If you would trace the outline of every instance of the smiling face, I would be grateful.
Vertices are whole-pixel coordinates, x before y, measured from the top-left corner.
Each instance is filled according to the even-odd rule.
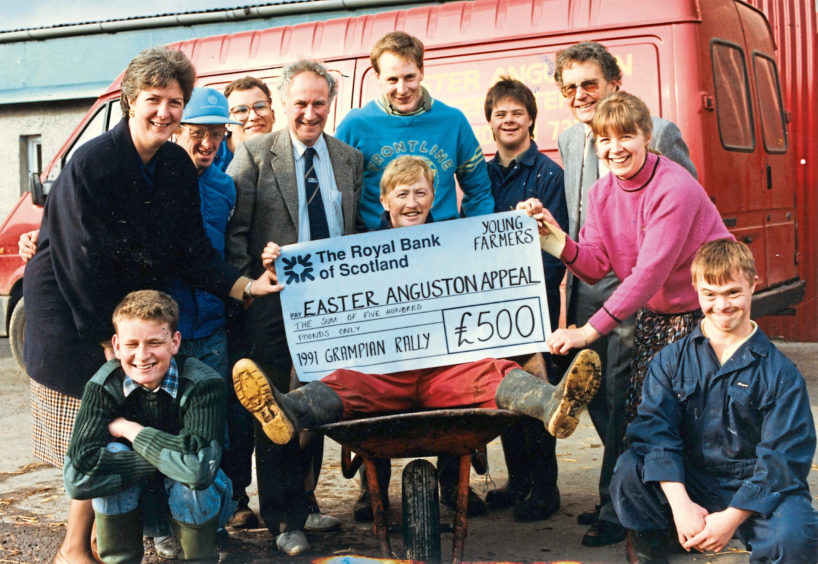
[[[386,95],[392,107],[400,113],[406,113],[414,111],[419,106],[422,96],[421,83],[423,79],[423,70],[412,60],[386,50],[378,59],[378,65],[380,72],[377,76],[382,93]]]
[[[225,126],[217,124],[212,125],[184,124],[177,131],[176,143],[186,150],[200,174],[212,164],[225,133]]]
[[[497,144],[506,150],[518,154],[527,149],[530,143],[529,129],[533,122],[525,106],[521,103],[510,98],[505,98],[498,101],[492,109],[490,120],[490,126]]]
[[[740,337],[748,334],[752,328],[750,316],[752,297],[758,279],[756,275],[752,282],[741,271],[735,271],[730,278],[720,283],[709,283],[703,277],[699,276],[694,285],[696,289],[700,306],[705,316],[705,322],[708,326],[705,333],[712,338],[716,336],[715,331],[722,336],[731,335]]]
[[[611,131],[607,131],[596,139],[596,146],[598,157],[603,160],[611,172],[621,179],[628,179],[637,174],[645,162],[650,140],[650,134],[646,135],[638,128],[636,133],[619,133]]]
[[[310,71],[300,73],[293,77],[286,97],[282,99],[283,106],[288,119],[288,126],[297,139],[308,146],[312,146],[318,139],[322,133],[328,118],[329,110],[329,86],[326,79]]]
[[[391,224],[393,228],[424,224],[434,202],[434,191],[423,174],[419,174],[417,178],[412,183],[396,185],[389,193],[381,197],[381,202],[384,209],[389,213]]]
[[[620,85],[618,80],[609,81],[605,79],[602,69],[596,60],[589,60],[582,62],[567,63],[562,71],[562,87],[573,85],[577,87],[573,96],[568,99],[569,108],[574,118],[583,123],[590,124],[593,117],[597,102],[606,95],[616,91]],[[581,86],[584,82],[593,92],[587,91]]]
[[[240,125],[232,124],[228,125],[234,142],[238,144],[252,137],[271,132],[275,122],[275,115],[266,94],[257,86],[246,90],[233,90],[228,98],[228,102],[232,118],[243,123]]]
[[[162,144],[169,140],[172,134],[177,131],[180,124],[185,103],[182,90],[178,82],[174,80],[166,87],[150,87],[140,91],[135,100],[129,98],[128,102],[134,115],[130,117],[128,122],[133,143],[142,160],[147,163],[153,156]]]
[[[172,333],[167,322],[147,319],[124,318],[117,321],[117,332],[112,339],[112,344],[116,358],[120,360],[124,373],[135,382],[150,390],[158,388],[167,373],[172,358],[178,351],[181,341],[181,334],[177,331]]]

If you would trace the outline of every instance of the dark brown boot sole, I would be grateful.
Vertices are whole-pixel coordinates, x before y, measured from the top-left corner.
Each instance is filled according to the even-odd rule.
[[[292,419],[283,409],[276,397],[276,393],[265,377],[263,373],[254,362],[248,359],[241,359],[234,365],[232,374],[234,387],[238,401],[259,421],[265,434],[275,444],[283,445],[289,443],[296,434],[296,429]]]
[[[546,426],[549,433],[560,439],[569,437],[577,427],[580,414],[597,392],[601,381],[601,363],[597,353],[588,349],[579,352],[574,359],[565,374],[562,381],[552,397],[552,401],[557,401],[558,403]]]

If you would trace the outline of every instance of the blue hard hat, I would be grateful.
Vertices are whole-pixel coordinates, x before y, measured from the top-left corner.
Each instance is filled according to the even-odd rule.
[[[241,125],[241,122],[230,119],[228,102],[225,96],[215,89],[203,87],[196,87],[193,91],[190,100],[184,109],[181,122],[192,124],[236,124]]]

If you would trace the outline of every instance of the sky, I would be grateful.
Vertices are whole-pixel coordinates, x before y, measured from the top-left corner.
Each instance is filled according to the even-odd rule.
[[[221,8],[265,4],[264,0],[128,0],[28,0],[22,1],[0,0],[0,31],[41,27],[71,23],[78,23],[128,17],[144,16]]]

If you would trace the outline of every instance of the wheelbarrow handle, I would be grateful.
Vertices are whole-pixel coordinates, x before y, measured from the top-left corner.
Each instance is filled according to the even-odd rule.
[[[342,444],[341,455],[341,467],[343,476],[347,479],[352,479],[362,464],[363,458],[359,455],[353,452],[348,446]]]

